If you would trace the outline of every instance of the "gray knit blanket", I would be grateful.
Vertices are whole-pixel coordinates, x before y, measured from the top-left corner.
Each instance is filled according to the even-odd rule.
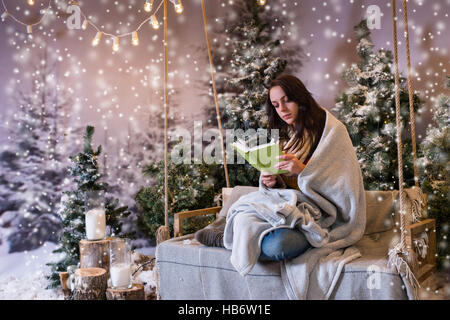
[[[284,260],[281,264],[281,277],[289,299],[328,299],[334,288],[345,264],[361,256],[359,250],[352,245],[361,239],[365,230],[366,216],[365,194],[361,170],[352,143],[345,126],[328,111],[324,109],[326,113],[326,121],[324,131],[316,149],[303,171],[298,176],[298,185],[300,190],[280,188],[268,188],[259,181],[259,190],[243,196],[228,209],[224,234],[224,247],[232,251],[231,263],[240,274],[245,277],[257,262],[261,251],[261,242],[266,234],[277,228],[296,228],[303,232],[312,247],[299,256],[290,260]]]

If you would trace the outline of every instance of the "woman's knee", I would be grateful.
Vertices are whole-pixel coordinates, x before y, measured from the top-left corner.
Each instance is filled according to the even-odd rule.
[[[262,256],[266,259],[278,261],[285,259],[290,259],[294,258],[304,252],[310,246],[306,238],[299,230],[283,228],[274,230],[264,237],[261,247],[262,252]]]

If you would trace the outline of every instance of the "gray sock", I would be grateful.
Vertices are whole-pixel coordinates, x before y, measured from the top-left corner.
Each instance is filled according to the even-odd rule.
[[[195,233],[195,239],[201,243],[207,246],[216,247],[224,247],[223,240],[224,233],[225,219],[223,218],[219,218],[208,226],[200,230]]]

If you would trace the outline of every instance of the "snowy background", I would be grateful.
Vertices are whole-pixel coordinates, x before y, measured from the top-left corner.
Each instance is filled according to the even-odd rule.
[[[90,45],[96,30],[68,30],[65,24],[65,17],[54,14],[45,19],[40,27],[34,28],[32,37],[28,37],[23,26],[9,19],[0,23],[0,140],[3,152],[15,145],[15,138],[9,135],[10,129],[15,126],[18,110],[17,93],[29,91],[37,77],[36,67],[52,62],[54,76],[53,84],[70,97],[70,103],[64,116],[61,130],[72,132],[88,124],[96,126],[95,144],[102,144],[106,150],[101,161],[109,170],[109,179],[128,192],[119,198],[126,205],[133,206],[133,195],[145,181],[135,169],[123,167],[131,153],[135,155],[142,146],[133,144],[134,138],[141,134],[153,134],[155,144],[161,143],[163,66],[162,45],[163,29],[154,30],[149,26],[142,28],[139,33],[140,46],[130,46],[129,40],[121,40],[120,51],[112,52],[112,40],[105,37],[97,48]],[[285,46],[300,44],[306,55],[302,68],[291,67],[323,107],[331,109],[337,96],[345,89],[345,82],[340,79],[342,71],[357,60],[353,28],[366,14],[368,5],[377,4],[382,9],[381,30],[372,30],[372,38],[377,48],[392,49],[392,29],[390,1],[329,0],[323,1],[312,0],[286,1],[267,0],[266,10],[272,10],[279,17]],[[201,13],[200,0],[183,0],[184,12],[181,16],[168,9],[169,33],[169,70],[171,117],[178,125],[190,129],[194,119],[206,121],[203,109],[211,100],[204,96],[209,89],[201,83],[208,83],[209,73]],[[420,141],[431,118],[430,111],[436,97],[443,92],[442,82],[450,67],[447,27],[449,22],[450,0],[412,0],[409,4],[413,73],[413,87],[425,103],[425,112],[416,118],[417,134]],[[7,239],[15,216],[10,212],[0,212],[0,299],[58,299],[62,296],[55,291],[43,290],[45,280],[42,274],[49,271],[44,264],[58,258],[50,254],[56,247],[56,243],[46,242],[34,250],[9,253]],[[123,33],[132,31],[146,16],[140,0],[107,0],[89,1],[85,0],[78,3],[93,22],[109,33]],[[23,21],[35,21],[39,19],[39,11],[49,3],[45,0],[37,0],[33,7],[27,5],[26,1],[3,0],[9,11]],[[223,23],[224,13],[232,8],[234,1],[206,0],[208,20],[211,25]],[[72,136],[69,146],[61,144],[62,151],[75,150],[81,146],[81,137]],[[399,36],[401,72],[406,75],[404,38]],[[142,152],[148,161],[163,159],[163,147],[151,153]],[[57,11],[64,12],[67,1],[54,1]],[[143,251],[150,254],[155,250],[144,243]],[[162,22],[162,9],[157,16]],[[398,28],[402,31],[403,25],[399,20]],[[44,61],[43,52],[49,53]]]

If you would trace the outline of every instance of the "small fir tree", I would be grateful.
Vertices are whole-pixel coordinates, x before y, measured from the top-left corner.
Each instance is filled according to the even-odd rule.
[[[68,169],[76,184],[76,190],[64,191],[61,201],[61,208],[59,212],[63,229],[59,239],[60,246],[52,253],[65,253],[65,255],[59,262],[47,264],[51,266],[52,272],[49,278],[51,282],[49,287],[55,287],[59,286],[59,272],[66,271],[69,265],[77,265],[79,261],[79,241],[86,238],[85,226],[86,198],[87,193],[93,191],[108,191],[108,184],[101,181],[102,177],[98,163],[99,157],[102,151],[101,144],[95,151],[92,146],[92,140],[95,128],[87,125],[84,137],[84,142],[83,151],[74,156],[69,157],[73,165]],[[121,219],[126,218],[129,214],[126,206],[118,207],[118,200],[105,195],[105,204],[106,222],[111,236],[133,237],[133,233],[123,234],[121,229],[122,227]]]
[[[395,95],[395,81],[393,71],[393,59],[390,51],[383,50],[375,51],[365,19],[354,28],[358,42],[357,49],[360,60],[358,64],[354,64],[344,72],[343,77],[351,87],[338,97],[333,111],[337,112],[337,116],[346,126],[353,143],[363,174],[365,190],[389,190],[398,189],[398,162],[396,136]],[[409,102],[408,93],[405,89],[405,79],[401,77],[401,90],[400,94],[402,127],[404,131],[402,139],[403,146],[404,172],[405,186],[414,186],[414,179],[411,150],[411,137],[409,133]],[[420,111],[423,102],[414,94],[414,110],[416,114]]]
[[[427,194],[428,206],[427,211],[430,218],[436,219],[437,257],[439,270],[450,270],[450,249],[448,245],[447,235],[450,228],[450,192],[449,188],[450,174],[450,167],[448,158],[450,151],[450,96],[442,94],[437,99],[433,111],[433,116],[434,126],[430,124],[426,131],[426,135],[420,145],[419,149],[422,154],[419,160],[419,175],[423,192]],[[450,77],[446,77],[446,88],[450,90]]]

